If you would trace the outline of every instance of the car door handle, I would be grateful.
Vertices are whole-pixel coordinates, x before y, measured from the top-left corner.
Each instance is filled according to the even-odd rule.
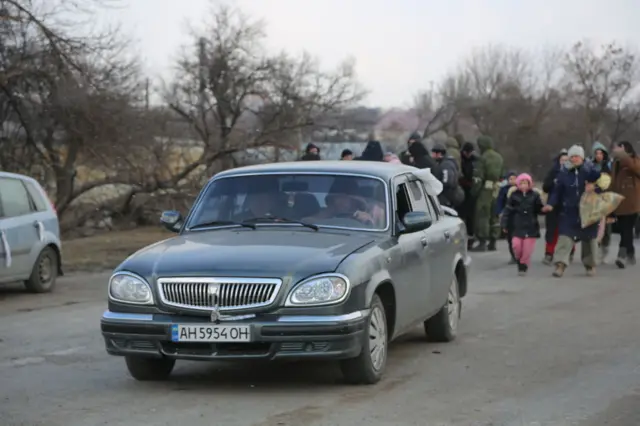
[[[425,247],[428,245],[428,241],[426,237],[422,237],[420,241],[422,246]]]
[[[446,231],[445,230],[444,235],[446,241],[450,241],[451,237],[451,236],[450,232]]]
[[[45,240],[45,229],[43,223],[40,221],[34,221],[33,225],[36,229],[38,234],[38,237],[41,242]]]

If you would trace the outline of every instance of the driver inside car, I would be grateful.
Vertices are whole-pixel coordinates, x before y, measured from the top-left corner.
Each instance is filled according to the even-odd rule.
[[[239,222],[245,221],[257,218],[263,218],[271,216],[278,216],[283,207],[284,201],[283,202],[284,195],[278,191],[277,182],[273,185],[263,183],[258,187],[254,187],[249,190],[244,201],[244,210],[234,219]]]
[[[312,221],[316,219],[347,218],[351,218],[367,224],[374,224],[373,214],[368,211],[367,203],[362,198],[358,196],[358,188],[357,184],[352,178],[347,179],[336,179],[329,190],[325,199],[326,203],[326,208],[320,211],[317,215],[305,219],[305,221]]]

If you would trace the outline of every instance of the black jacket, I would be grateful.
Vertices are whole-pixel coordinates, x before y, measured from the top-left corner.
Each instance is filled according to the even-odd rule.
[[[466,192],[470,191],[473,185],[473,177],[474,171],[477,166],[478,157],[474,153],[468,158],[463,154],[461,154],[461,170],[459,182],[462,187]]]
[[[381,145],[379,141],[369,141],[367,144],[360,157],[357,157],[356,160],[367,161],[380,161],[380,162],[384,160],[384,153]]]
[[[562,170],[563,165],[559,163],[560,154],[554,160],[553,166],[547,173],[543,181],[542,189],[545,193],[550,194],[554,189],[558,173]]]
[[[427,168],[434,169],[436,165],[430,154],[422,143],[423,142],[416,141],[411,144],[408,148],[409,152],[414,159],[414,166],[418,168],[423,169]]]
[[[531,190],[524,193],[517,188],[509,198],[506,206],[502,213],[501,228],[509,230],[512,236],[520,238],[540,238],[540,227],[538,217],[541,212],[543,205],[540,195],[537,191]]]
[[[441,193],[438,197],[440,200],[441,204],[449,206],[451,204],[452,194],[455,191],[459,184],[458,179],[459,171],[455,159],[450,156],[445,156],[440,160],[435,162],[435,166],[432,170],[432,174],[443,184],[443,189]]]

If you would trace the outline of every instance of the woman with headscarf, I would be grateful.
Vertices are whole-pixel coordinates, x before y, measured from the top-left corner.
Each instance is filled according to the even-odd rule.
[[[434,160],[432,158],[430,153],[424,145],[419,134],[416,132],[409,137],[408,144],[408,151],[413,159],[413,166],[422,169],[428,168],[430,169],[434,169],[436,165]]]
[[[379,141],[371,140],[367,144],[360,157],[357,157],[356,160],[365,161],[383,161],[384,153],[381,145]]]

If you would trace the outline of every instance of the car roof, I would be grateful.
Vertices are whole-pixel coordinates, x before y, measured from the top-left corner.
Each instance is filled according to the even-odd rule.
[[[38,182],[33,178],[26,175],[0,171],[0,178],[9,178],[18,179],[26,181],[37,184],[38,188],[40,186]]]
[[[360,161],[321,160],[317,161],[307,161],[285,162],[263,164],[240,167],[221,172],[215,175],[212,179],[250,174],[309,173],[352,174],[366,175],[383,179],[388,180],[395,176],[417,170],[415,167],[402,164],[374,161]]]

